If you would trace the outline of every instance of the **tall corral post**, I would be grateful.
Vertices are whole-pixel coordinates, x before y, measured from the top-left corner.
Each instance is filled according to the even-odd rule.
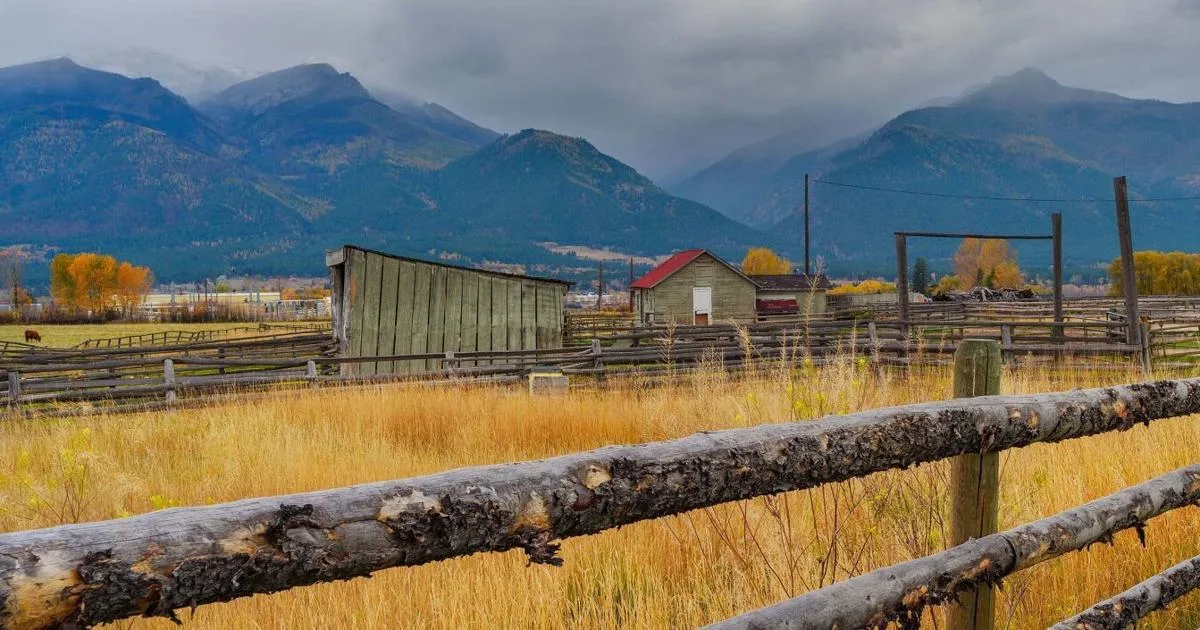
[[[999,462],[998,453],[961,455],[951,461],[951,485],[952,516],[951,525],[951,545],[956,546],[973,538],[978,538],[998,531]],[[1000,394],[1001,346],[994,340],[967,339],[962,341],[954,355],[954,397],[960,398]],[[992,630],[994,622],[994,591],[991,586],[979,585],[974,592],[964,593],[957,604],[949,608],[948,629],[953,630]]]
[[[909,304],[908,283],[908,273],[906,243],[906,236],[902,234],[896,234],[897,285],[898,297],[898,317],[900,321],[901,344],[906,346],[908,339]]]
[[[167,387],[165,399],[168,404],[176,402],[175,379],[175,374],[173,360],[168,358],[163,360],[164,383]]]
[[[1063,272],[1062,249],[1062,216],[1060,212],[1051,214],[1052,224],[1053,272],[1053,322],[1060,325],[1054,327],[1052,338],[1060,343],[1064,338],[1064,331],[1061,325],[1063,321]]]
[[[8,387],[9,407],[15,410],[19,408],[21,395],[20,380],[20,373],[17,371],[10,371],[8,374]]]
[[[1122,270],[1125,307],[1127,344],[1140,347],[1140,332],[1136,280],[1127,193],[1125,176],[1114,177],[1114,189],[1116,205],[1116,213]]]

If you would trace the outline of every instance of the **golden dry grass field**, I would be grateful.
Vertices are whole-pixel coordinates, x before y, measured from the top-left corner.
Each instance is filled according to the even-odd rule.
[[[254,328],[256,324],[248,323],[141,323],[114,322],[99,324],[10,324],[0,325],[0,342],[5,341],[24,342],[24,330],[31,329],[37,331],[43,340],[38,345],[60,348],[69,348],[89,339],[120,337],[170,331],[228,330],[242,328]],[[220,338],[232,338],[262,334],[256,331],[238,331]]]
[[[834,365],[764,373],[733,382],[719,373],[684,377],[672,386],[573,391],[567,398],[535,398],[518,388],[449,388],[386,386],[268,394],[210,408],[138,415],[0,423],[0,530],[14,530],[117,517],[156,509],[318,489],[425,474],[462,466],[530,459],[614,444],[660,440],[708,429],[807,419],[835,413],[949,397],[951,385],[947,369],[933,368],[879,375],[858,361],[842,361]],[[185,625],[195,628],[681,628],[712,622],[863,572],[940,550],[946,533],[946,464],[935,464],[825,487],[707,509],[563,542],[564,567],[528,566],[520,551],[462,558],[419,567],[382,571],[373,578],[309,587],[181,612]],[[1007,528],[1072,507],[1200,459],[1200,419],[1166,420],[1120,433],[1003,453],[1001,526]],[[1007,579],[998,600],[999,628],[1043,628],[1200,551],[1199,512],[1190,507],[1151,521],[1144,549],[1133,532],[1120,533],[1114,542],[1046,563]],[[1051,391],[1139,380],[1137,375],[1110,372],[1006,370],[1002,387],[1007,394]],[[1200,624],[1200,598],[1190,597],[1149,618],[1147,628],[1193,628]],[[119,623],[121,628],[172,628],[170,621],[141,619]],[[935,616],[926,616],[926,625],[944,627]]]

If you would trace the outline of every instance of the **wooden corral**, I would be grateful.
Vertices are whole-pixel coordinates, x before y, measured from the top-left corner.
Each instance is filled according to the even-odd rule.
[[[501,273],[397,256],[349,245],[327,253],[326,260],[333,278],[334,335],[341,357],[359,357],[553,349],[562,347],[562,299],[570,282]],[[345,364],[342,368],[344,374],[364,375],[421,372],[438,369],[440,362],[433,359]]]

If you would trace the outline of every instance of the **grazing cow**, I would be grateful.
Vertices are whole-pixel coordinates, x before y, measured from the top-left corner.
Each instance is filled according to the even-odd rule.
[[[36,341],[41,342],[42,340],[38,332],[34,330],[30,329],[26,329],[24,333],[26,342]]]

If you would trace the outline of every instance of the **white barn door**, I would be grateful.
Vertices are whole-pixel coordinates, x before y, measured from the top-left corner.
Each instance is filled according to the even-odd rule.
[[[712,287],[693,287],[693,323],[697,325],[706,325],[710,323],[712,314]]]

